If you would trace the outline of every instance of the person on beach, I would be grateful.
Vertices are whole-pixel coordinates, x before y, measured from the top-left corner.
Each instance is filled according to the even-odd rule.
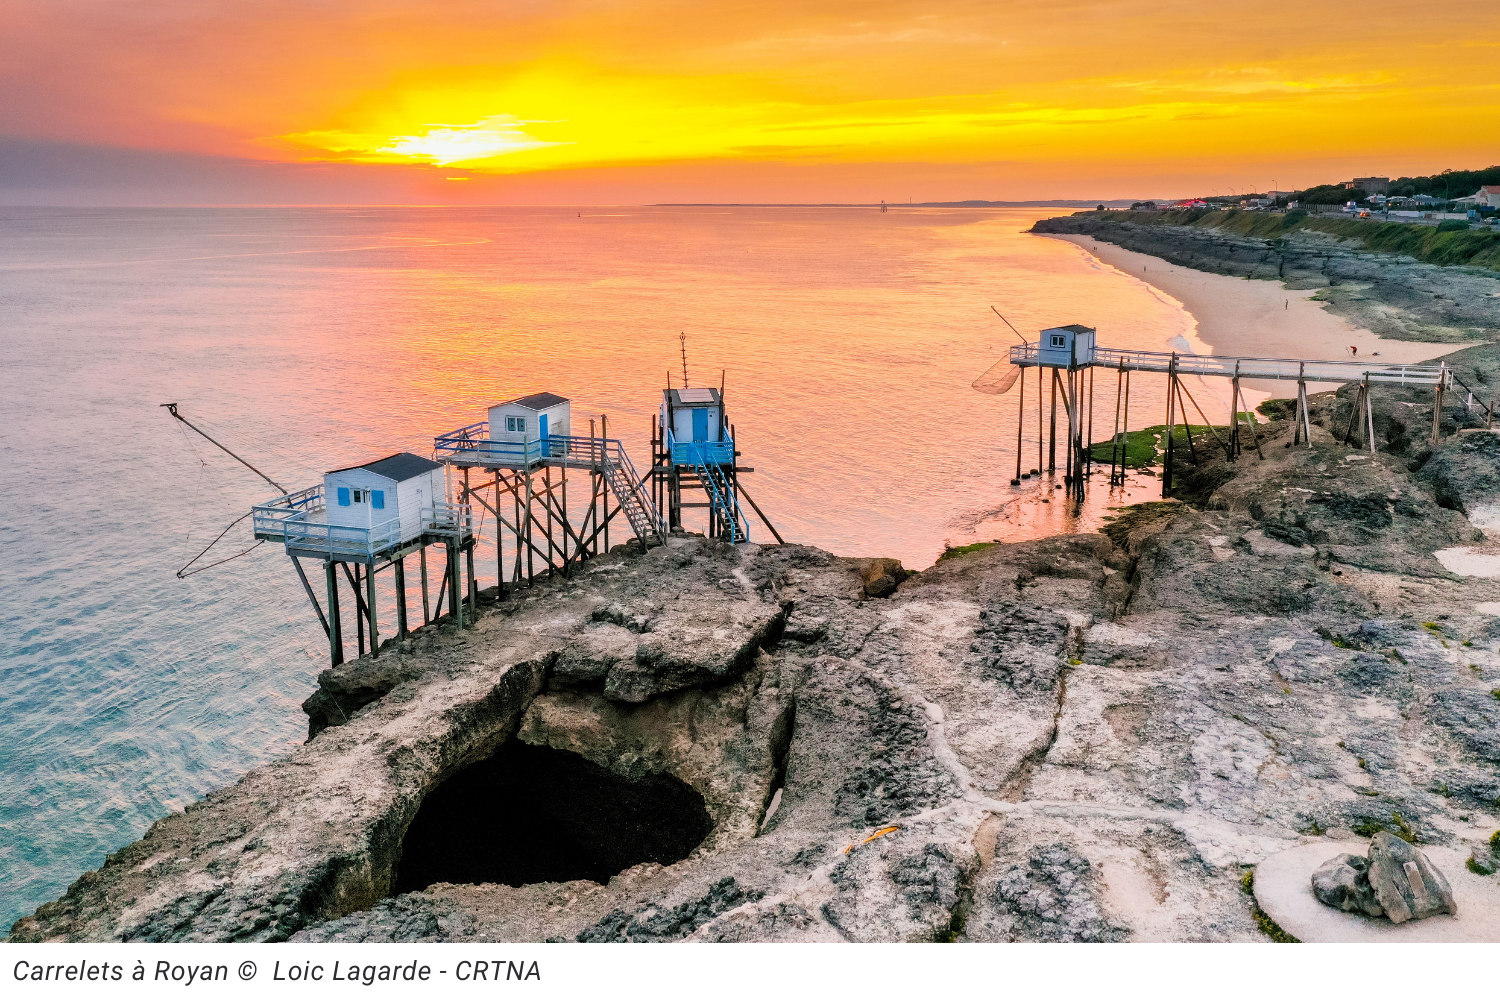
[[[1350,345],[1351,356],[1357,356],[1357,345]]]

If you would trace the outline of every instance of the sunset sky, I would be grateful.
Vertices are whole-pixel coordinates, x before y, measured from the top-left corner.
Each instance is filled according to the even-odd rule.
[[[1499,163],[1500,21],[1492,0],[1450,0],[1442,4],[1308,0],[1024,0],[761,0],[755,3],[708,0],[244,0],[0,0],[0,200],[12,202],[381,202],[598,203],[678,200],[821,201],[1147,197],[1296,187],[1366,173],[1400,175]]]

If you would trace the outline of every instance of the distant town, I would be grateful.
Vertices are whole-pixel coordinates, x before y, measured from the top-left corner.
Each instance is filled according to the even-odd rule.
[[[1227,209],[1345,215],[1351,217],[1436,224],[1455,222],[1500,226],[1500,165],[1480,170],[1447,170],[1427,177],[1354,177],[1349,180],[1300,190],[1205,196],[1174,201],[1147,201],[1132,203],[1131,210]]]

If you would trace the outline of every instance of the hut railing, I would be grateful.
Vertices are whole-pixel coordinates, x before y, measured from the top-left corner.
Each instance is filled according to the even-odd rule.
[[[1113,369],[1168,373],[1174,369],[1178,375],[1190,375],[1316,382],[1348,382],[1365,381],[1397,385],[1434,386],[1445,378],[1442,365],[1381,364],[1363,360],[1333,361],[1186,354],[1096,347],[1090,360],[1080,360],[1076,367],[1100,366]],[[1010,348],[1010,362],[1021,368],[1040,365],[1040,348],[1036,342]]]
[[[667,447],[673,464],[693,465],[732,464],[734,459],[734,443],[732,439],[715,442],[699,441],[677,442],[672,432],[669,428],[666,432]]]

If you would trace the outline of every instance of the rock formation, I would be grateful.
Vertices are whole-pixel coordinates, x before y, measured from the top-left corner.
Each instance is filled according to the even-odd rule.
[[[12,929],[12,940],[287,940],[972,941],[1265,940],[1239,881],[1262,858],[1313,837],[1362,842],[1383,830],[1437,845],[1481,845],[1500,821],[1500,577],[1456,575],[1433,552],[1491,547],[1464,512],[1498,501],[1453,476],[1494,459],[1463,434],[1427,447],[1421,398],[1377,391],[1377,456],[1332,441],[1348,394],[1315,396],[1314,448],[1292,447],[1286,421],[1262,424],[1264,458],[1180,460],[1183,502],[1127,510],[1105,533],[1062,536],[962,553],[910,577],[800,545],[736,547],[688,536],[644,553],[626,546],[574,573],[484,604],[472,629],[431,626],[380,653],[324,673],[308,706],[312,738],[294,753],[170,816]],[[1369,882],[1381,906],[1422,910],[1443,894],[1422,872],[1420,901],[1399,841],[1383,848]],[[1463,362],[1496,377],[1496,355],[1485,347]]]
[[[1365,857],[1348,853],[1338,855],[1326,862],[1313,873],[1312,882],[1314,894],[1320,902],[1346,912],[1361,913],[1373,917],[1385,916],[1385,911],[1377,899],[1369,878],[1369,860]]]
[[[1441,914],[1457,914],[1457,908],[1448,882],[1419,849],[1386,831],[1379,831],[1374,835],[1369,851],[1369,883],[1386,915],[1394,924]]]

